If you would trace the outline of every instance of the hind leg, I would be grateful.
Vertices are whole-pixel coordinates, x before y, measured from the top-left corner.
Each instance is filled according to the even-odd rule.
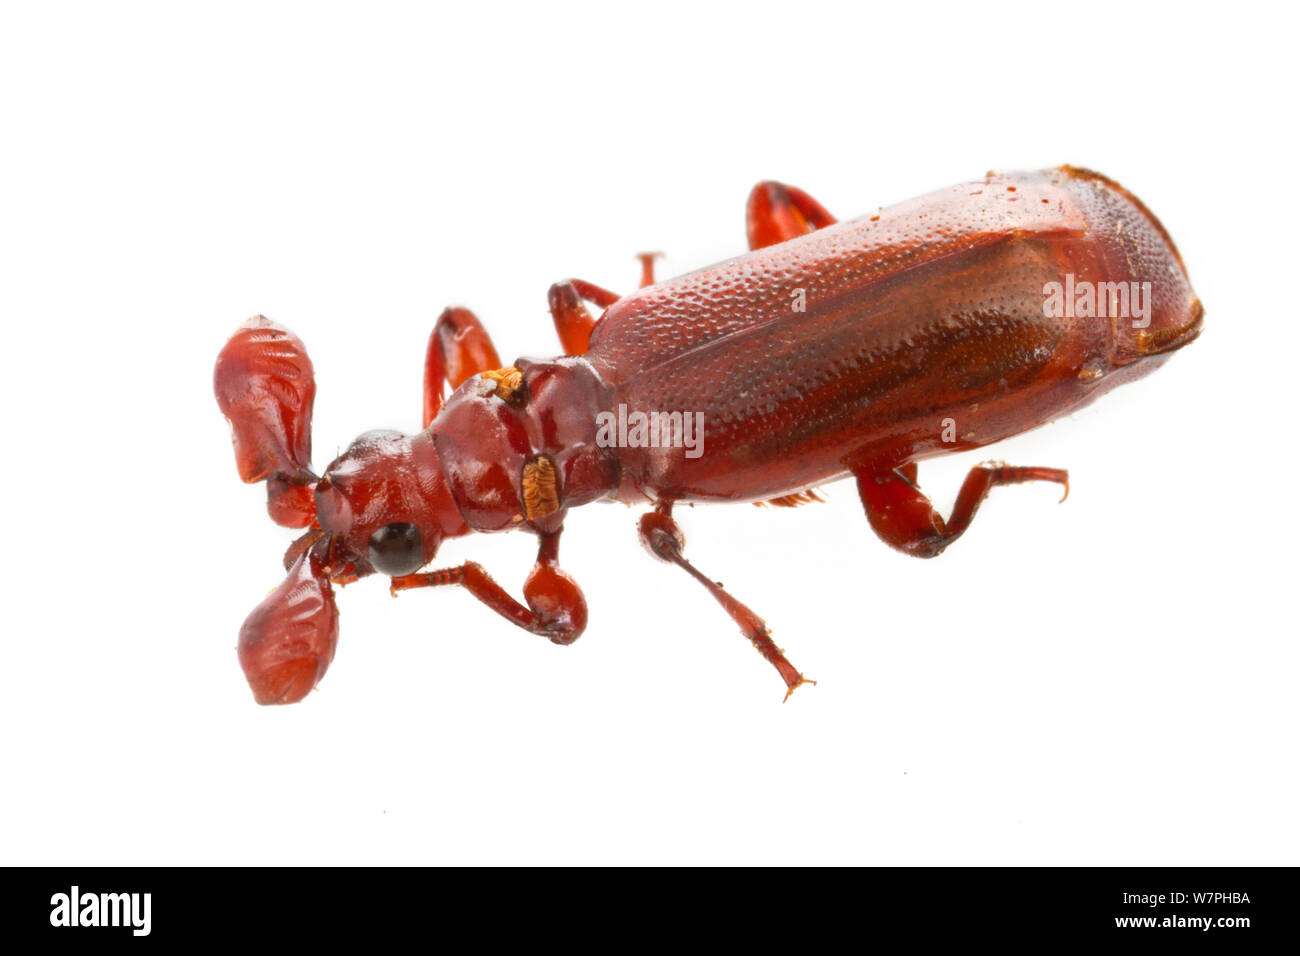
[[[855,471],[859,493],[871,527],[887,544],[909,555],[925,558],[937,556],[966,530],[983,500],[994,487],[1037,480],[1052,481],[1062,484],[1068,496],[1068,473],[1064,470],[1039,467],[1014,467],[1003,465],[980,465],[970,470],[959,492],[950,517],[945,521],[917,485],[915,463],[896,469]]]

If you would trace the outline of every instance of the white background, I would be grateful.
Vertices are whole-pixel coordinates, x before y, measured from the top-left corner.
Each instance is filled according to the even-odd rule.
[[[1297,862],[1295,546],[1295,179],[1293,29],[1258,9],[1139,5],[694,4],[627,5],[46,4],[7,9],[0,24],[0,248],[5,426],[0,862],[9,863],[824,863],[1273,864]],[[690,558],[763,614],[797,666],[820,681],[781,706],[781,683],[699,586],[644,554],[623,505],[590,506],[570,516],[562,557],[587,594],[592,623],[576,646],[558,649],[503,622],[462,592],[418,592],[393,600],[378,579],[342,591],[340,652],[319,690],[298,707],[255,707],[233,653],[242,618],[281,577],[279,556],[292,535],[265,518],[263,488],[241,486],[209,381],[216,352],[242,319],[261,311],[302,335],[317,367],[316,466],[368,427],[418,428],[423,343],[443,305],[472,305],[492,331],[503,356],[555,354],[546,287],[570,275],[630,291],[641,249],[665,249],[662,276],[694,269],[743,250],[743,200],[759,178],[799,183],[844,219],[997,169],[1069,163],[1099,169],[1136,191],[1172,231],[1207,310],[1205,335],[1153,376],[992,452],[1014,463],[1070,468],[1071,498],[1043,484],[995,491],[964,540],[931,563],[901,557],[873,537],[849,482],[828,488],[829,503],[786,511],[737,506],[684,511]],[[448,543],[438,564],[476,558],[517,595],[532,558],[532,538],[501,536]],[[945,512],[975,455],[924,465],[921,481]]]

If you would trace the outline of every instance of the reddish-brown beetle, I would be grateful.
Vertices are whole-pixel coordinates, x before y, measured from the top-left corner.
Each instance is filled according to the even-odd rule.
[[[588,622],[583,593],[558,564],[559,539],[567,509],[595,501],[649,502],[655,507],[639,521],[642,541],[655,557],[678,565],[708,589],[793,691],[805,680],[776,647],[762,619],[683,558],[684,537],[670,514],[676,501],[801,503],[816,498],[815,486],[852,474],[872,528],[890,545],[914,556],[934,557],[962,533],[991,487],[1035,479],[1068,484],[1063,469],[982,465],[971,470],[946,521],[917,486],[918,459],[984,446],[1068,413],[1116,386],[1145,375],[1198,335],[1203,316],[1178,253],[1162,226],[1132,194],[1097,173],[1064,167],[1035,173],[993,174],[841,224],[802,190],[772,182],[759,183],[749,198],[747,255],[675,279],[654,283],[652,256],[643,256],[643,288],[624,298],[578,279],[553,285],[548,298],[565,357],[503,366],[484,328],[465,308],[444,311],[429,340],[424,381],[424,431],[364,433],[317,478],[309,466],[313,371],[302,342],[290,332],[258,316],[239,329],[217,358],[215,385],[219,405],[231,423],[239,473],[245,482],[267,480],[270,516],[281,525],[308,529],[284,556],[289,577],[252,612],[240,633],[239,656],[258,703],[296,703],[317,684],[334,655],[338,619],[331,586],[377,572],[392,576],[392,590],[456,584],[517,625],[564,645],[578,638]],[[446,537],[522,528],[539,536],[539,553],[519,604],[475,563],[419,574]],[[584,302],[605,310],[596,322]]]

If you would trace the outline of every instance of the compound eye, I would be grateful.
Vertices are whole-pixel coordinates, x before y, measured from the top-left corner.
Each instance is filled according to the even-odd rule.
[[[369,559],[375,570],[386,575],[397,576],[414,573],[425,563],[420,530],[414,524],[398,522],[389,524],[372,533],[369,543]]]

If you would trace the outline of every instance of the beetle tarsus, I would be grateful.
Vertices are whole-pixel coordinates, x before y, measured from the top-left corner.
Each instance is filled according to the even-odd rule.
[[[800,687],[806,684],[816,685],[818,681],[798,675],[798,679],[793,682],[787,683],[787,689],[782,701],[783,703],[787,702],[792,694]]]

